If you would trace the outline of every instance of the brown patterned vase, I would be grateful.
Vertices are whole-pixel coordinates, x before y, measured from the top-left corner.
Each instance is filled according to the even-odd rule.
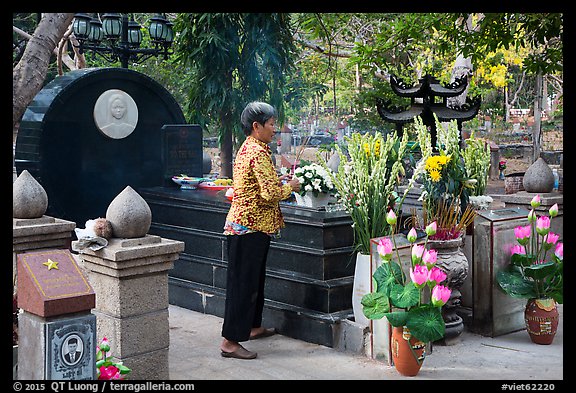
[[[538,344],[548,345],[552,343],[558,327],[559,315],[556,302],[552,299],[529,299],[525,309],[525,318],[526,328],[532,341]]]
[[[392,358],[395,367],[398,372],[405,376],[416,376],[419,372],[425,357],[425,343],[413,337],[408,328],[404,326],[405,327],[393,327],[391,343]]]

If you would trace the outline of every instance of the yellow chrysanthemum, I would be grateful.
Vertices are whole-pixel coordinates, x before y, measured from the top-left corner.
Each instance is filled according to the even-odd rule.
[[[446,165],[450,160],[450,155],[446,156],[447,155],[440,155],[442,156],[438,156],[438,162],[442,165]]]
[[[440,172],[436,170],[432,170],[428,172],[433,182],[438,182],[440,180],[441,176]]]

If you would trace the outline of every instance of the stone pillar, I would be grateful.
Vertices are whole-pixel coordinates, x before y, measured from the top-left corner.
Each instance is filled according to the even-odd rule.
[[[96,294],[96,306],[93,312],[97,318],[97,332],[98,340],[107,337],[110,342],[111,354],[132,370],[126,379],[135,379],[160,380],[169,378],[168,355],[169,347],[168,272],[173,266],[173,262],[184,249],[184,243],[147,234],[151,221],[150,209],[144,200],[131,188],[129,186],[112,201],[105,216],[112,223],[113,235],[106,247],[96,251],[88,248],[82,249],[80,256]],[[77,242],[72,242],[73,251]]]
[[[499,165],[500,157],[499,146],[492,141],[490,141],[490,163],[489,176],[491,180],[495,180],[499,178]]]

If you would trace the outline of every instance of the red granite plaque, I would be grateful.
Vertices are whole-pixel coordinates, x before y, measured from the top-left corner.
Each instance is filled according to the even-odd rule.
[[[18,257],[18,306],[24,310],[43,317],[48,317],[79,312],[95,308],[95,294],[91,286],[69,251],[60,249],[21,253]]]

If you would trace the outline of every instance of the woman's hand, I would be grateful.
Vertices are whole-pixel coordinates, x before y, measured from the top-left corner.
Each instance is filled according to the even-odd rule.
[[[300,183],[298,179],[295,177],[288,181],[288,184],[292,187],[292,191],[297,192],[299,192],[301,187],[300,188]]]
[[[279,184],[280,186],[287,183],[291,178],[293,176],[290,174],[284,174],[279,177]]]

